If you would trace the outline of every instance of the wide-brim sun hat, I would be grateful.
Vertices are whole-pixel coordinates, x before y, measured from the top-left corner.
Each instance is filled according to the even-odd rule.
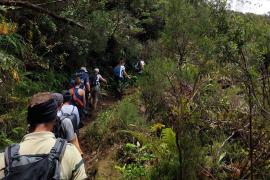
[[[81,70],[85,70],[83,71],[88,72],[86,68],[87,67],[81,67]]]

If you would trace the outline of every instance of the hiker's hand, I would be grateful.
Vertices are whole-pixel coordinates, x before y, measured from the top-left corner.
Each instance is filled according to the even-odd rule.
[[[129,75],[126,77],[129,79],[131,79],[131,76]]]

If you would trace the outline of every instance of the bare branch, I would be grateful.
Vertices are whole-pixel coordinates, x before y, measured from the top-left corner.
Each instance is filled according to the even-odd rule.
[[[52,4],[61,2],[65,2],[67,0],[53,0],[55,1],[48,2],[37,4],[35,5],[42,6]]]
[[[37,5],[30,3],[26,1],[22,1],[6,0],[1,0],[0,3],[0,5],[8,6],[21,7],[31,9],[39,13],[43,13],[48,15],[54,18],[62,21],[71,25],[74,25],[84,29],[87,29],[84,26],[77,22],[71,19],[66,18],[58,15],[52,12]]]

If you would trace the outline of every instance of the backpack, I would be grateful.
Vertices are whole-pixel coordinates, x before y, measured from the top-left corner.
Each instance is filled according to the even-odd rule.
[[[140,60],[135,64],[134,68],[135,66],[135,71],[139,73],[140,72],[142,72],[143,68],[142,62],[143,63],[145,63],[141,60]]]
[[[78,128],[77,122],[77,118],[76,118],[75,114],[69,115],[70,114],[66,114],[60,117],[57,117],[53,132],[55,135],[55,137],[59,138],[66,139],[66,132],[62,127],[62,121],[67,118],[71,120],[73,126],[74,132],[77,132]]]
[[[66,148],[67,142],[62,139],[57,139],[55,144],[51,150],[49,154],[27,155],[19,155],[20,144],[15,144],[10,146],[6,148],[5,153],[5,165],[6,163],[5,171],[5,175],[4,180],[19,180],[17,179],[24,180],[48,180],[46,179],[60,180],[60,163],[63,155]]]
[[[73,88],[71,89],[72,101],[74,104],[75,105],[79,108],[80,108],[80,109],[84,107],[84,105],[82,101],[77,97],[75,92],[75,88]]]
[[[87,73],[84,71],[80,70],[78,71],[74,74],[73,75],[71,79],[71,87],[74,87],[75,83],[75,81],[76,77],[80,77],[80,80],[81,82],[79,87],[82,89],[85,89],[85,84],[86,84],[85,80],[86,82]]]
[[[96,74],[92,76],[91,79],[91,86],[95,87],[96,86],[100,85],[98,74]]]
[[[74,130],[74,131],[78,130],[78,121],[77,116],[73,113],[75,108],[75,107],[74,105],[72,111],[69,115],[69,113],[63,113],[62,109],[61,111],[62,115],[61,120],[63,116],[63,119],[66,118],[70,119],[72,123]]]
[[[137,71],[138,71],[142,70],[141,61],[139,61],[134,65],[136,66],[134,66]]]

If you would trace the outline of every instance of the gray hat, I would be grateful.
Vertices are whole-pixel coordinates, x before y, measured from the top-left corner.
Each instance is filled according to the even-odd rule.
[[[52,93],[52,97],[54,98],[57,103],[57,105],[58,107],[62,105],[63,103],[63,95],[59,93]]]
[[[95,68],[94,71],[95,73],[99,73],[99,68]]]

